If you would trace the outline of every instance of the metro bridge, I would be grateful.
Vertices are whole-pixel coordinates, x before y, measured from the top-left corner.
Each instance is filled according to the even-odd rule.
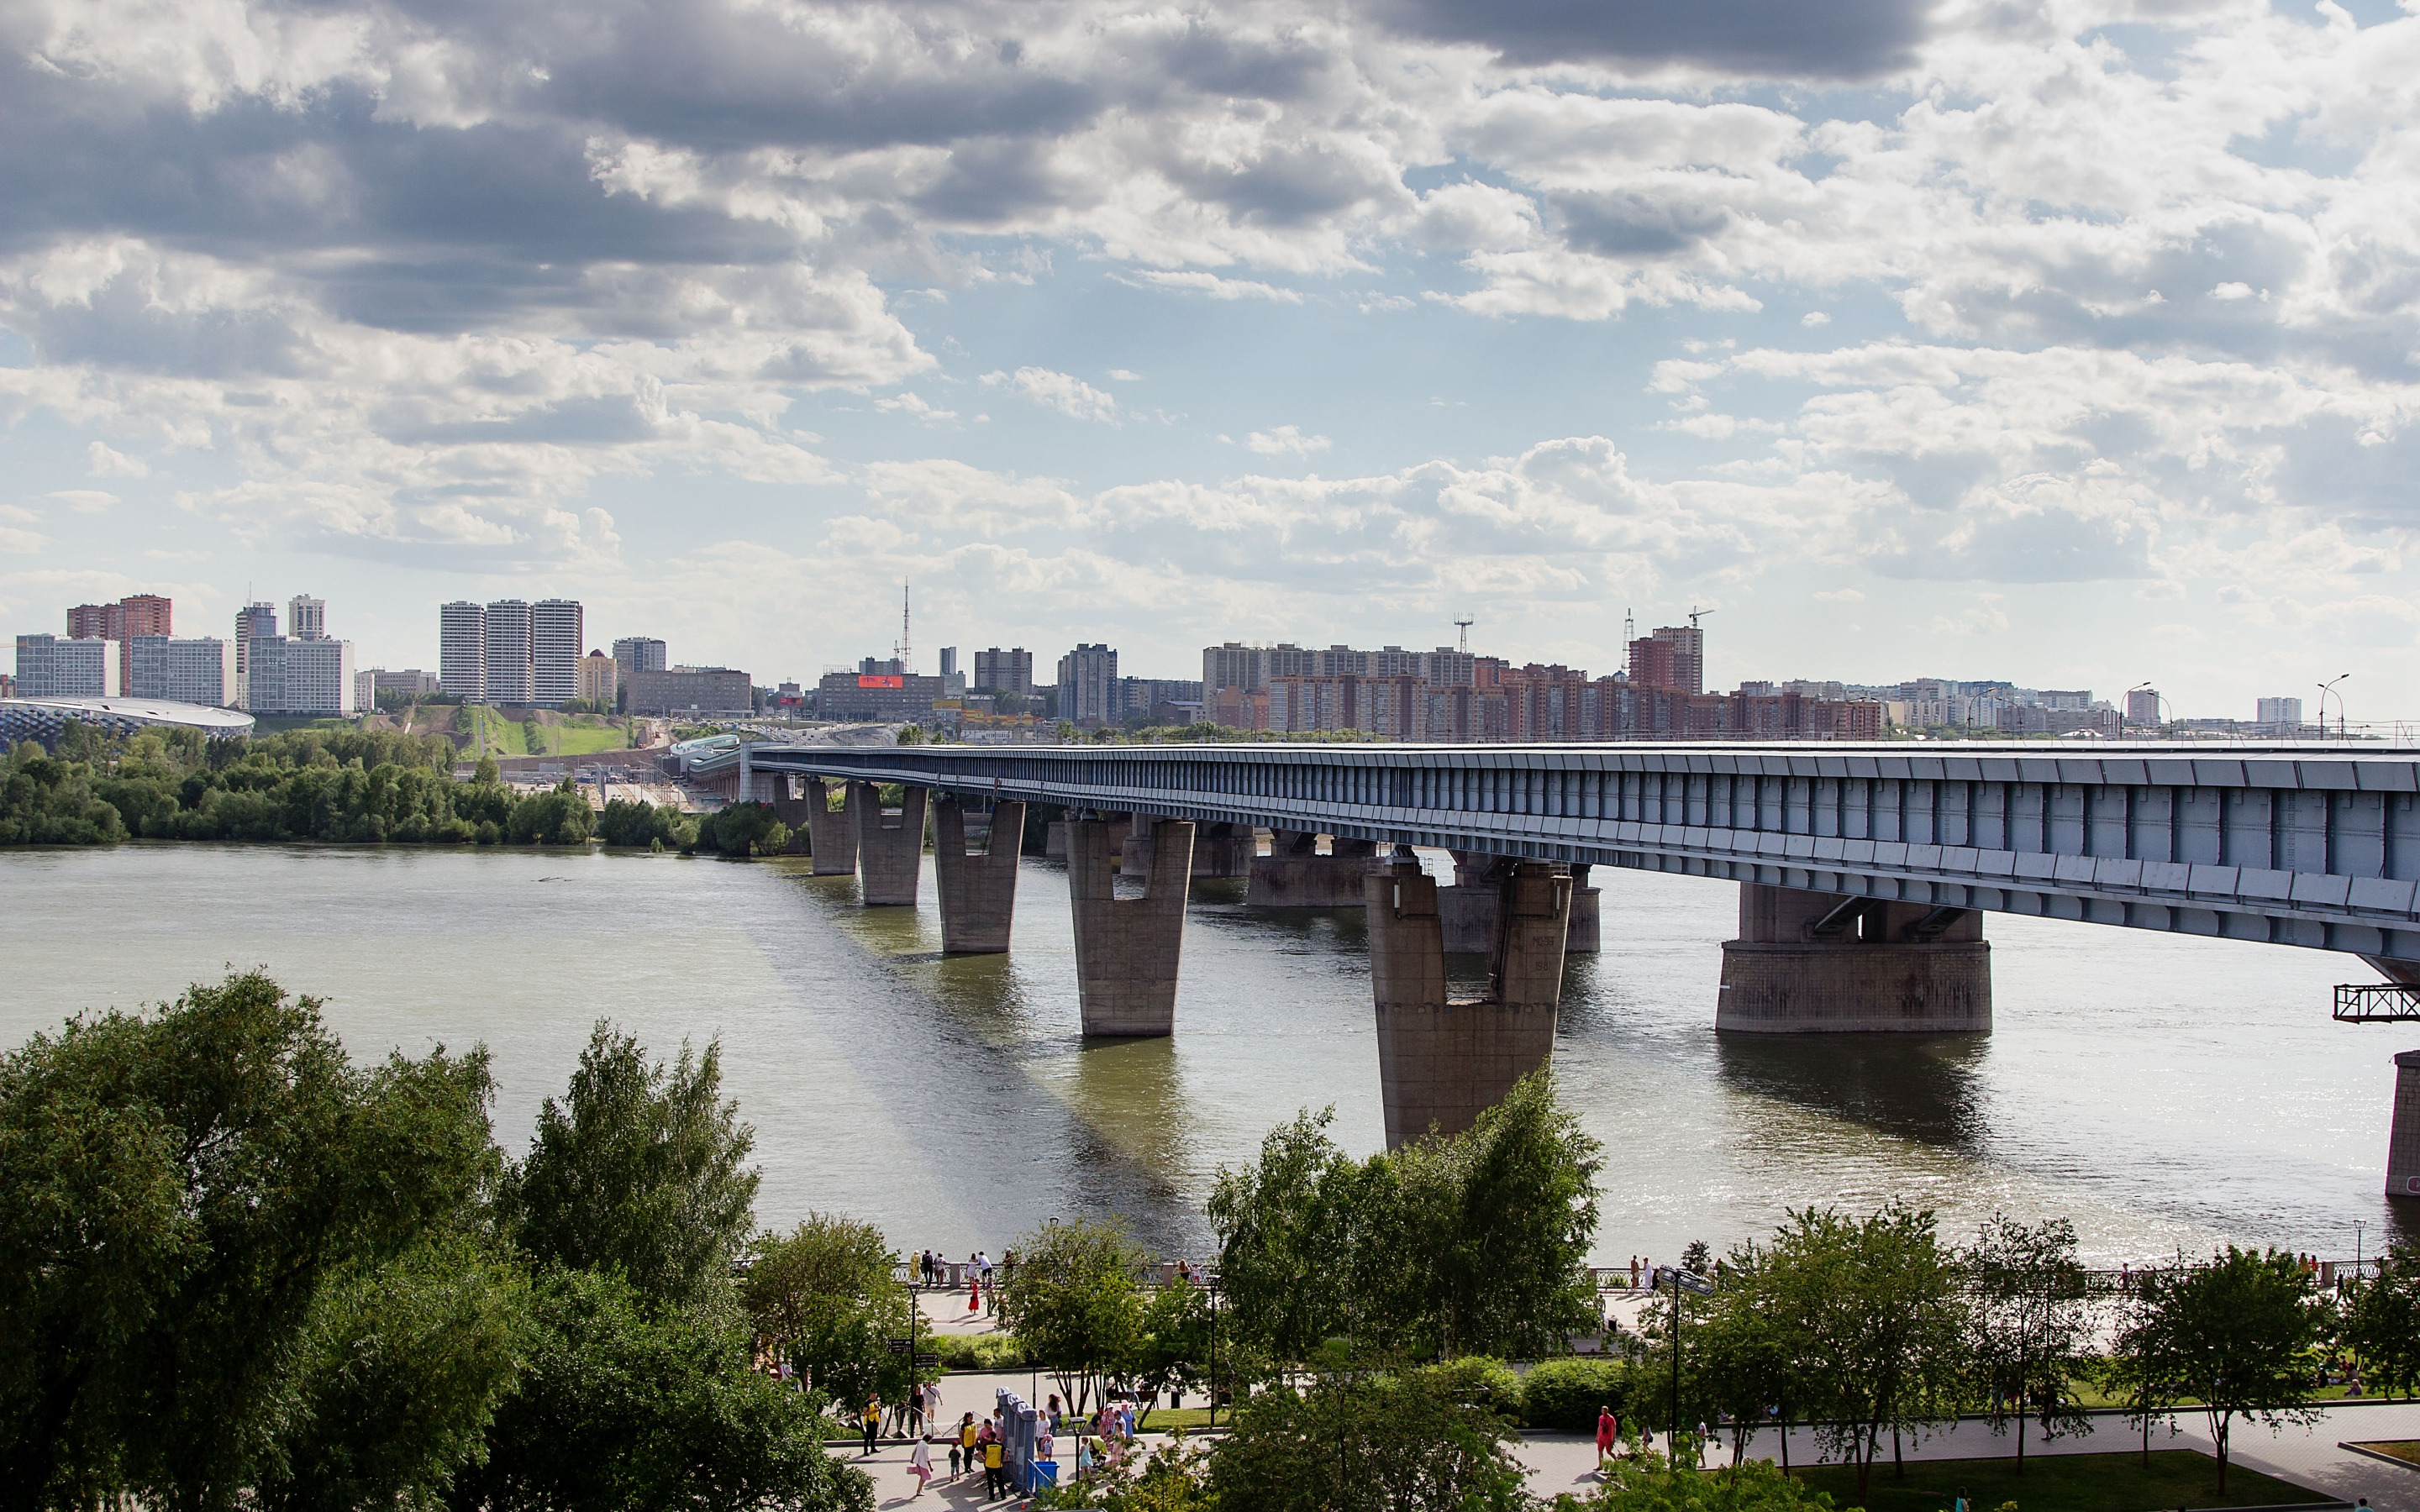
[[[1741,935],[1724,945],[1715,1026],[1724,1032],[1989,1032],[1992,1008],[1983,915],[1997,911],[2332,950],[2365,958],[2395,982],[2420,983],[2420,748],[2164,743],[2047,748],[1984,743],[1723,742],[1547,746],[1256,745],[1131,747],[749,746],[691,768],[733,798],[766,800],[809,835],[817,872],[862,871],[867,905],[914,904],[928,795],[934,803],[945,949],[1008,949],[1017,842],[968,854],[966,815],[991,809],[997,834],[1021,835],[1027,803],[1063,809],[1086,1034],[1170,1034],[1187,877],[1249,874],[1249,903],[1367,907],[1389,1142],[1466,1123],[1550,1052],[1564,949],[1595,948],[1601,928],[1587,870],[1606,865],[1740,881]],[[2389,1189],[2420,1194],[2420,1063],[2399,1089]],[[1442,957],[1448,949],[1488,952],[1494,989],[1477,1003],[1449,1001]],[[1439,889],[1412,861],[1412,845],[1452,850],[1458,885]],[[1141,900],[1113,899],[1118,870],[1148,879]],[[900,784],[904,809],[881,812],[875,784]],[[849,784],[838,811],[825,795],[828,778]],[[1271,855],[1257,856],[1256,829],[1274,832]]]

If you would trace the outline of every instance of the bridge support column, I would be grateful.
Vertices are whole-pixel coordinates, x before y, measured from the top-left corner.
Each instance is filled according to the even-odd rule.
[[[1147,878],[1151,875],[1156,844],[1156,816],[1138,812],[1130,814],[1123,837],[1112,837],[1119,841],[1120,874],[1129,877]]]
[[[857,809],[857,840],[861,879],[861,901],[864,906],[915,906],[920,883],[927,790],[914,785],[903,788],[903,806],[894,822],[881,810],[877,787],[871,783],[853,781],[848,801]]]
[[[1256,855],[1256,835],[1253,826],[1216,822],[1198,830],[1193,854],[1193,875],[1198,878],[1222,878],[1248,877]]]
[[[1472,1001],[1450,1000],[1446,986],[1444,936],[1436,884],[1407,856],[1364,876],[1387,1141],[1395,1149],[1435,1130],[1447,1135],[1467,1129],[1521,1078],[1550,1061],[1557,1020],[1573,883],[1545,863],[1521,862],[1505,869],[1493,884],[1501,928],[1493,945],[1492,988],[1487,997]]]
[[[843,808],[836,811],[830,807],[830,790],[825,780],[817,776],[805,779],[803,826],[813,861],[812,872],[814,875],[843,875],[856,872],[858,856],[856,784],[843,783]],[[799,825],[784,816],[784,822],[799,829]]]
[[[1022,833],[1025,805],[1018,801],[1000,802],[993,810],[985,852],[976,856],[966,849],[966,810],[954,795],[939,795],[934,808],[937,882],[941,914],[943,949],[946,953],[1001,953],[1009,950],[1018,867],[1017,839]]]
[[[1373,841],[1332,837],[1329,856],[1315,854],[1315,834],[1275,830],[1271,856],[1249,860],[1247,905],[1312,908],[1357,908],[1365,905],[1362,877],[1375,864]]]
[[[1119,901],[1113,894],[1118,867],[1109,855],[1110,824],[1096,820],[1072,822],[1068,828],[1068,875],[1073,915],[1082,1033],[1089,1037],[1155,1037],[1171,1034],[1194,827],[1188,821],[1156,821],[1153,827],[1153,865],[1143,898]]]
[[[1743,883],[1739,938],[1724,943],[1716,1029],[1726,1032],[1791,1033],[1850,1032],[1989,1033],[1993,1026],[1989,951],[1978,912]]]
[[[1449,953],[1484,953],[1493,949],[1497,926],[1498,873],[1513,865],[1512,858],[1468,851],[1454,851],[1456,886],[1439,891],[1439,913]],[[1568,953],[1598,953],[1601,939],[1599,903],[1601,889],[1587,886],[1588,866],[1572,867],[1572,899],[1565,949]]]

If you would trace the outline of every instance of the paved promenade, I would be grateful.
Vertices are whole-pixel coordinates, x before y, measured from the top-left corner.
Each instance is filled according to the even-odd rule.
[[[2339,1449],[2338,1441],[2420,1438],[2420,1405],[2350,1405],[2327,1409],[2317,1425],[2270,1429],[2239,1422],[2233,1432],[2233,1463],[2352,1502],[2365,1497],[2381,1512],[2420,1512],[2420,1470],[2409,1470]],[[946,1478],[946,1445],[935,1445],[935,1458],[944,1476],[920,1497],[907,1467],[908,1445],[890,1442],[870,1460],[850,1453],[839,1456],[875,1476],[877,1507],[923,1506],[958,1508],[1014,1504],[984,1503],[981,1473],[951,1482]],[[1592,1440],[1582,1434],[1525,1434],[1519,1455],[1530,1469],[1529,1489],[1543,1497],[1567,1490],[1583,1496],[1598,1483]],[[1994,1436],[1983,1423],[1962,1422],[1952,1430],[1910,1451],[1911,1459],[2013,1458],[2014,1435]],[[2095,1433],[2044,1443],[2030,1437],[2028,1456],[2119,1451],[2139,1447],[2139,1433],[2119,1417],[2095,1417]],[[1033,1377],[1019,1375],[952,1375],[944,1381],[945,1412],[988,1412],[999,1385],[1028,1393]],[[2179,1418],[2176,1436],[2155,1427],[2152,1447],[2212,1450],[2202,1419],[2197,1415]],[[1792,1463],[1812,1463],[1818,1458],[1811,1431],[1801,1427],[1792,1438]],[[1780,1444],[1769,1430],[1750,1443],[1753,1458],[1776,1458]],[[1161,1438],[1146,1429],[1139,1448],[1146,1454]],[[1887,1464],[1877,1465],[1876,1476],[1888,1476]]]

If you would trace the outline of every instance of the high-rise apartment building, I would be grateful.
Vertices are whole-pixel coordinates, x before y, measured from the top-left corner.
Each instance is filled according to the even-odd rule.
[[[2256,700],[2257,722],[2267,726],[2298,727],[2303,723],[2303,701],[2298,697],[2274,697]]]
[[[526,601],[509,600],[492,601],[486,606],[484,650],[485,672],[485,702],[502,706],[530,706],[535,699],[535,687],[531,607]]]
[[[485,605],[470,601],[453,601],[441,606],[441,648],[439,679],[444,692],[468,703],[485,702],[487,696],[486,662],[487,613]]]
[[[327,639],[325,602],[306,594],[298,594],[288,601],[287,635],[297,640],[315,640]]]
[[[128,696],[221,707],[235,707],[241,696],[237,667],[237,648],[233,642],[215,638],[178,639],[163,635],[136,636],[128,646],[129,679],[122,685]]]
[[[584,612],[581,602],[562,599],[546,599],[530,606],[533,695],[531,702],[544,707],[560,707],[577,696],[578,675],[584,638]]]
[[[1632,640],[1628,648],[1627,680],[1633,687],[1644,688],[1673,689],[1680,687],[1675,665],[1674,647],[1668,641],[1651,637]]]
[[[1033,690],[1032,654],[1021,647],[1003,650],[995,646],[973,654],[971,687],[978,690],[1030,695]]]
[[[88,603],[69,608],[66,618],[66,634],[69,639],[81,640],[121,639],[112,631],[122,625],[122,606],[116,604],[105,605]]]
[[[44,633],[16,637],[16,697],[27,699],[115,697],[120,693],[121,644],[102,638],[60,638]]]
[[[277,611],[273,603],[255,602],[239,609],[236,616],[234,636],[238,656],[239,696],[244,696],[248,690],[249,668],[249,643],[254,640],[276,636],[278,632]]]
[[[659,671],[668,669],[667,645],[662,640],[642,637],[628,637],[616,640],[613,644],[613,656],[619,668],[619,674],[625,683],[634,674],[641,671]]]
[[[2130,690],[2126,695],[2124,719],[2127,724],[2148,728],[2158,728],[2162,723],[2160,706],[2162,700],[2156,689],[2145,687]]]
[[[307,640],[279,636],[256,637],[249,644],[245,683],[248,712],[257,715],[308,716],[349,716],[356,712],[352,642],[324,638]]]
[[[1119,717],[1117,653],[1107,644],[1078,644],[1058,663],[1059,717],[1080,723],[1115,723]]]
[[[1692,625],[1657,627],[1651,632],[1651,640],[1669,645],[1671,649],[1671,681],[1666,685],[1693,695],[1703,692],[1703,638],[1701,629]]]
[[[103,639],[119,643],[118,684],[122,689],[132,687],[131,640],[136,637],[171,635],[173,628],[173,602],[165,596],[154,594],[132,594],[112,604],[83,604],[69,609],[67,615],[67,632],[70,639]]]

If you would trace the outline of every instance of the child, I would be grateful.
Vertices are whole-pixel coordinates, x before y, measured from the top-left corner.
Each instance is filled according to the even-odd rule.
[[[950,1443],[949,1451],[950,1477],[954,1481],[961,1474],[963,1452],[956,1439],[953,1438]]]

